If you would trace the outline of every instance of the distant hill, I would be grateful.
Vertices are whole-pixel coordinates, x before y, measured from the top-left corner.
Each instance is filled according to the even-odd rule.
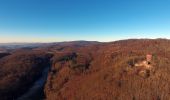
[[[69,42],[60,42],[46,43],[0,43],[0,48],[16,49],[18,48],[33,47],[38,47],[42,46],[40,47],[44,46],[59,45],[71,45],[72,44],[76,45],[80,45],[95,44],[100,42],[94,41],[69,41],[71,42],[67,41]]]
[[[1,48],[14,49],[28,47],[36,47],[44,45],[41,43],[0,43],[0,46]]]

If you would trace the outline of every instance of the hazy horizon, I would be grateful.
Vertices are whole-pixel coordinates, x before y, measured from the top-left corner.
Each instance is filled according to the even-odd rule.
[[[118,41],[125,40],[138,39],[136,40],[140,39],[138,40],[144,39],[148,39],[152,40],[157,39],[165,39],[170,40],[170,38],[126,38],[124,39],[120,39],[108,41],[102,41],[88,40],[72,40],[64,41],[66,40],[62,41],[58,41],[46,42],[47,41],[43,42],[34,42],[36,41],[28,42],[0,42],[0,45],[4,45],[3,44],[5,45],[8,44],[6,45],[11,44],[13,45],[18,44],[43,44],[44,42],[44,44],[48,43],[46,44],[51,43],[55,43],[68,42],[72,42],[81,41],[94,42],[103,42],[103,43],[107,42],[105,43]]]
[[[47,43],[51,42],[74,41],[80,40],[93,41],[106,42],[120,40],[125,39],[138,38],[149,38],[153,39],[158,38],[170,38],[170,5],[169,7],[170,1],[166,0],[141,0],[143,1],[135,0],[23,0],[4,0],[0,2],[0,43],[14,43],[12,42],[20,43],[24,42],[31,43],[40,42]]]

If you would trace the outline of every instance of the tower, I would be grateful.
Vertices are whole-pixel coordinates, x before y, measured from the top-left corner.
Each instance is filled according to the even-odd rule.
[[[151,64],[152,56],[151,54],[147,54],[146,56],[146,60],[148,64]]]

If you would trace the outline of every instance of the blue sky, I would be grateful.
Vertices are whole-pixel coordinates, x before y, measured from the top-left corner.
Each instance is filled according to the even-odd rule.
[[[79,40],[107,41],[112,41],[121,39],[134,38],[170,38],[170,0],[0,0],[0,42],[51,42]]]

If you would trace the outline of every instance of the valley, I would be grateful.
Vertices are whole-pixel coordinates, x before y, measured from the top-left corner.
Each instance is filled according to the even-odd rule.
[[[170,68],[170,40],[164,39],[130,39],[128,40],[123,40],[112,42],[105,42],[105,43],[93,41],[75,41],[71,42],[55,43],[44,46],[39,46],[27,49],[25,48],[19,48],[13,49],[8,52],[4,54],[0,54],[0,96],[0,100],[168,100],[170,97],[170,72],[169,74]],[[152,58],[147,58],[148,54],[152,56]],[[147,59],[149,59],[149,64],[147,63]]]

